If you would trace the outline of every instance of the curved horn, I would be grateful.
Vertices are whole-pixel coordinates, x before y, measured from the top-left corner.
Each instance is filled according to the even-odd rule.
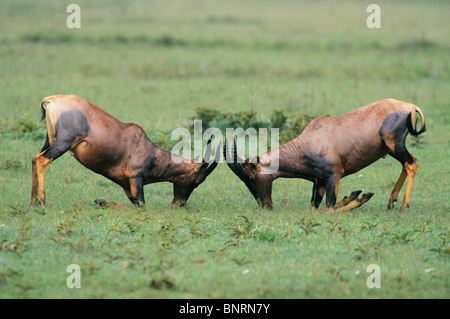
[[[203,158],[202,163],[209,162],[210,158],[211,152],[212,147],[211,142],[212,137],[210,137],[206,145],[206,149],[205,154]]]
[[[220,160],[220,155],[221,143],[222,143],[220,140],[218,147],[217,147],[214,160],[205,168],[205,173],[207,177],[217,166]],[[209,153],[208,158],[211,152],[211,144],[209,147]],[[206,159],[206,155],[205,153],[205,157]]]
[[[228,162],[227,159],[229,158],[228,155],[227,140],[228,139],[225,139],[223,151],[223,155],[225,162],[229,163]]]
[[[224,156],[227,163],[227,164],[230,168],[236,175],[242,179],[243,177],[247,175],[244,168],[242,163],[238,163],[238,157],[237,152],[236,141],[234,138],[233,149],[232,147],[233,157],[233,161],[231,164],[229,161],[228,151],[227,140],[225,140],[224,151]]]
[[[238,157],[242,159],[237,153],[236,140],[234,140],[233,149],[233,162],[229,162],[227,142],[225,139],[224,152],[224,156],[227,164],[230,168],[246,185],[255,199],[258,203],[258,205],[263,206],[264,201],[260,193],[250,181],[250,175],[244,167],[245,163],[238,163]]]

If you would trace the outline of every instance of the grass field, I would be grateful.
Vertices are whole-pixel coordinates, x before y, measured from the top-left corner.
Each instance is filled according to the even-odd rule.
[[[0,4],[0,267],[0,298],[446,298],[450,297],[449,258],[450,74],[449,1],[377,1],[381,8],[381,29],[369,29],[366,25],[368,1],[104,1],[77,1],[81,9],[81,29],[66,28],[66,7],[74,1],[42,1],[2,0]],[[81,166],[67,153],[48,167],[46,177],[47,207],[30,207],[31,161],[45,142],[45,123],[40,121],[39,101],[45,96],[62,93],[79,95],[95,103],[120,120],[140,124],[149,135],[190,125],[196,106],[231,112],[252,110],[265,119],[276,109],[290,114],[341,115],[363,105],[389,97],[416,103],[424,112],[428,129],[419,141],[409,137],[406,144],[420,164],[408,211],[386,210],[389,195],[401,171],[400,164],[388,157],[341,181],[340,198],[359,188],[376,194],[360,209],[341,214],[308,211],[312,183],[301,180],[277,180],[274,185],[274,211],[260,210],[243,183],[222,163],[193,194],[185,208],[169,209],[173,185],[164,182],[145,187],[146,208],[133,208],[119,186]],[[69,264],[81,266],[81,289],[69,289],[66,285]],[[369,289],[366,284],[369,264],[381,266],[381,288]],[[93,203],[98,197],[124,205],[126,209],[100,209]]]

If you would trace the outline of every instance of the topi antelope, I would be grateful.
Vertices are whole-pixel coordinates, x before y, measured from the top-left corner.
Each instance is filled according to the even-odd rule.
[[[273,208],[271,196],[273,181],[278,178],[301,178],[314,182],[310,207],[317,210],[326,192],[326,205],[328,210],[345,211],[361,206],[371,198],[374,193],[365,193],[359,198],[360,191],[356,191],[336,203],[341,178],[354,173],[364,168],[389,154],[401,163],[403,168],[399,178],[390,196],[388,208],[393,208],[403,184],[408,179],[401,209],[404,210],[408,207],[415,175],[418,168],[417,158],[406,150],[405,141],[408,134],[419,135],[425,131],[425,120],[422,111],[415,105],[393,99],[385,99],[357,109],[340,117],[321,117],[310,122],[299,137],[277,148],[245,160],[237,154],[236,141],[232,147],[232,156],[230,156],[226,140],[224,146],[224,156],[230,169],[243,181],[261,207]],[[415,122],[416,111],[421,116],[421,129],[417,130]],[[278,161],[278,171],[272,171],[268,169],[272,161]]]
[[[42,119],[46,118],[47,130],[47,136],[43,149],[32,159],[32,191],[31,202],[37,204],[45,204],[45,190],[44,181],[45,169],[47,165],[68,151],[83,165],[89,169],[104,176],[121,186],[129,199],[133,204],[140,205],[145,204],[143,186],[150,183],[167,181],[173,183],[174,196],[171,206],[177,205],[184,206],[193,190],[201,184],[216,167],[220,158],[219,144],[214,160],[210,161],[211,149],[211,138],[207,144],[204,159],[201,163],[185,159],[160,148],[150,141],[141,127],[135,124],[121,122],[97,106],[82,98],[71,95],[55,95],[44,98],[41,102]]]

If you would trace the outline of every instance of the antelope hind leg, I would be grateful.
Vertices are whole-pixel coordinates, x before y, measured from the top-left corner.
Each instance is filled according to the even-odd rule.
[[[334,207],[335,209],[338,208],[345,206],[356,199],[360,194],[363,191],[361,190],[356,190],[358,191],[353,191],[348,197],[346,196],[341,200],[336,203]]]
[[[357,208],[361,206],[369,200],[375,194],[371,193],[365,193],[359,198],[352,202],[347,205],[337,209],[334,210],[337,212],[342,212],[351,210]]]

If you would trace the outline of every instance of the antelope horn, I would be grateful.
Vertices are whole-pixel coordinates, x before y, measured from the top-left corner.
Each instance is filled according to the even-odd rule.
[[[205,169],[205,174],[208,175],[216,168],[220,160],[220,154],[221,144],[222,142],[220,140],[218,147],[217,147],[214,160],[210,162],[210,163]],[[209,150],[209,154],[211,151],[212,150]],[[210,147],[211,149],[211,146]],[[209,155],[208,156],[209,158]]]
[[[242,179],[246,174],[242,164],[237,162],[238,158],[237,152],[236,141],[234,138],[233,149],[232,147],[233,157],[233,162],[231,163],[227,160],[230,158],[226,155],[228,155],[228,149],[227,140],[225,140],[224,151],[224,156],[227,163],[227,164],[230,168],[236,175]]]
[[[223,155],[225,162],[229,163],[228,162],[227,159],[229,158],[228,155],[227,139],[225,139],[223,151]]]
[[[211,146],[211,141],[212,137],[210,137],[206,145],[206,148],[205,155],[204,155],[202,163],[209,162],[210,158],[212,145]]]

